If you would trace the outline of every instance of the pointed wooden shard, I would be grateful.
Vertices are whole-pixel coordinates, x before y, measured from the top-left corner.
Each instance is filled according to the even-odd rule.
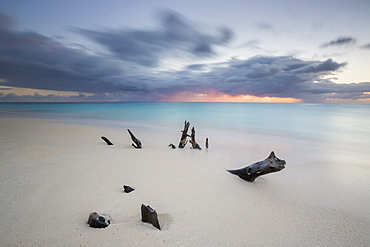
[[[109,139],[103,136],[101,137],[107,144],[108,145],[112,145],[114,144],[110,142]]]
[[[184,127],[185,128],[181,131],[182,133],[182,135],[179,143],[178,148],[184,148],[186,146],[187,142],[187,137],[190,136],[186,133],[188,133],[188,130],[190,126],[190,122],[189,122],[185,120]]]
[[[138,149],[141,149],[142,147],[141,141],[135,137],[135,135],[128,129],[127,129],[133,142],[135,142],[131,145],[134,147]]]
[[[129,186],[124,185],[123,188],[125,193],[129,193],[133,191],[135,189]]]
[[[235,170],[226,170],[229,172],[240,177],[241,178],[247,181],[252,182],[259,176],[264,175],[270,173],[277,172],[285,168],[286,163],[285,160],[282,160],[276,157],[273,151],[272,151],[268,157],[265,160],[257,162],[247,167]]]
[[[150,223],[155,227],[160,230],[161,230],[158,219],[157,214],[157,212],[148,205],[146,207],[143,203],[141,206],[141,210],[142,220],[144,222]]]

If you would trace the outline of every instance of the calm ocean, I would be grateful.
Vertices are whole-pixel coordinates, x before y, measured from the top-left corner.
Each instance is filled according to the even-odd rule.
[[[156,103],[0,103],[0,117],[29,117],[59,119],[92,123],[117,124],[124,121],[135,122],[145,125],[170,126],[175,126],[181,129],[185,119],[198,128],[205,128],[224,129],[251,134],[271,135],[277,137],[282,136],[302,140],[306,140],[312,143],[327,143],[344,146],[353,147],[370,150],[370,105],[364,104],[288,104],[266,103],[179,103],[160,102]]]

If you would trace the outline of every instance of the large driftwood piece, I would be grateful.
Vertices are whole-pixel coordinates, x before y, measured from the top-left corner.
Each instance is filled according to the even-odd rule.
[[[146,205],[142,204],[141,209],[142,221],[145,222],[150,223],[155,227],[160,230],[161,230],[158,219],[156,211],[149,206],[150,205],[144,206]]]
[[[182,135],[179,143],[178,148],[184,148],[186,146],[187,142],[187,137],[189,136],[188,134],[188,130],[190,126],[190,122],[189,122],[185,120],[184,127],[185,128],[181,131],[182,133]]]
[[[99,215],[98,214],[97,212],[92,212],[94,213],[90,213],[87,224],[88,223],[90,227],[97,228],[103,228],[107,227],[110,223],[110,221],[109,219]]]
[[[112,145],[114,144],[110,142],[109,139],[103,136],[101,137],[107,144],[108,145]]]
[[[235,170],[227,170],[231,173],[238,176],[243,179],[247,181],[252,182],[259,176],[274,172],[277,172],[285,168],[286,163],[285,160],[282,160],[276,157],[273,151],[272,151],[270,155],[265,160],[257,162],[247,167]]]
[[[135,142],[131,145],[134,147],[138,149],[141,149],[142,147],[141,141],[135,137],[133,133],[128,129],[127,129],[133,142]]]
[[[194,126],[191,130],[191,138],[190,142],[192,146],[193,149],[197,149],[201,150],[201,148],[197,142],[196,143],[195,136],[195,129]]]

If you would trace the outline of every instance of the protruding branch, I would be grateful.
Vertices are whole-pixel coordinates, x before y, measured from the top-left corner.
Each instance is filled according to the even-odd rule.
[[[143,203],[141,207],[142,221],[145,222],[150,223],[155,227],[160,230],[161,230],[158,219],[156,211],[149,206],[150,205],[145,206]]]
[[[107,144],[108,145],[112,145],[114,144],[110,142],[109,139],[103,136],[101,137]]]
[[[130,135],[132,140],[135,144],[132,144],[132,146],[138,149],[141,149],[142,147],[141,141],[135,137],[133,133],[128,129],[127,129]]]
[[[191,138],[190,143],[192,144],[192,148],[194,149],[198,149],[201,150],[201,148],[197,142],[195,140],[195,129],[194,126],[191,130]]]
[[[272,151],[269,156],[269,157],[262,161],[257,162],[247,167],[235,170],[227,170],[231,173],[238,176],[243,179],[247,181],[252,182],[259,176],[274,172],[277,172],[285,168],[286,163],[285,160],[282,160],[276,157],[273,151]]]
[[[184,148],[186,146],[187,142],[187,137],[190,136],[186,133],[188,133],[188,130],[190,126],[190,122],[189,122],[185,120],[184,127],[185,128],[181,131],[182,133],[182,135],[179,143],[178,148]]]

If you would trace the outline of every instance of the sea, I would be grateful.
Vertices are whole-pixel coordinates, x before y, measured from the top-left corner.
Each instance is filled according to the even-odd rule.
[[[203,130],[210,128],[215,130],[228,131],[242,135],[249,134],[256,136],[271,137],[275,139],[280,138],[288,138],[293,141],[305,141],[306,145],[324,145],[341,150],[353,150],[351,155],[355,156],[359,153],[364,163],[370,156],[370,104],[327,104],[291,103],[229,103],[163,102],[155,102],[151,103],[0,103],[0,117],[43,118],[92,125],[119,126],[123,123],[130,122],[149,129],[154,126],[170,127],[182,128],[185,120],[190,121],[191,125]]]

